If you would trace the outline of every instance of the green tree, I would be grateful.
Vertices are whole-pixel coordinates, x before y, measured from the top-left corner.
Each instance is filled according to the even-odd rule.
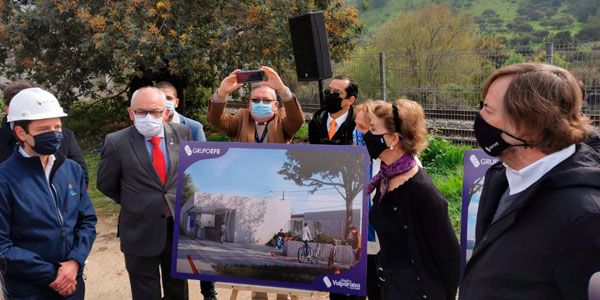
[[[576,39],[583,41],[600,41],[600,7],[594,15],[589,17],[586,23],[582,25],[581,29],[576,35]]]
[[[355,39],[360,32],[356,8],[345,7],[340,0],[301,0],[297,1],[275,0],[216,1],[202,0],[151,0],[39,0],[33,5],[23,5],[16,1],[1,1],[0,6],[0,68],[9,78],[24,76],[53,90],[63,102],[70,103],[81,97],[99,99],[122,94],[135,66],[139,65],[156,70],[162,69],[185,80],[190,87],[200,86],[211,87],[235,68],[255,68],[263,64],[274,66],[277,70],[292,69],[293,58],[287,21],[290,17],[314,11],[324,11],[332,61],[340,61],[347,57],[355,47]]]
[[[310,193],[314,193],[325,186],[334,188],[346,202],[346,225],[344,236],[347,236],[353,220],[353,200],[363,189],[364,162],[362,153],[358,152],[331,152],[333,155],[323,155],[320,153],[315,154],[309,151],[286,150],[287,161],[282,166],[278,173],[288,180],[292,180],[297,185],[311,188]]]
[[[182,206],[188,201],[193,198],[196,192],[198,191],[193,181],[192,175],[188,173],[184,173],[183,175],[182,182],[181,205]]]
[[[389,82],[396,82],[410,88],[414,91],[407,90],[401,92],[416,100],[423,100],[423,91],[434,91],[437,86],[452,83],[459,83],[467,81],[471,74],[479,68],[480,61],[474,50],[478,39],[471,16],[456,14],[442,4],[433,4],[409,15],[396,18],[389,21],[377,32],[373,46],[386,52],[387,62],[386,71]],[[431,105],[435,108],[437,99],[433,96]]]

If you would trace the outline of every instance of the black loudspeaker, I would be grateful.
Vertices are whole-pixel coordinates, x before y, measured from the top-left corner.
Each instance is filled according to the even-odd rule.
[[[322,12],[316,12],[289,18],[289,24],[295,60],[298,81],[315,81],[332,77],[332,71],[328,47],[327,36],[325,28],[325,19]]]

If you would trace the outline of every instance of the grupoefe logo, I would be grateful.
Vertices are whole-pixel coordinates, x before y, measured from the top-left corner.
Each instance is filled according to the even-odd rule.
[[[472,154],[469,158],[474,167],[477,168],[480,166],[480,163],[477,158],[475,154]]]
[[[191,156],[192,155],[192,151],[189,145],[185,145],[184,147],[185,153],[186,151],[187,156]]]
[[[499,159],[497,158],[479,158],[474,154],[473,154],[469,156],[469,160],[476,169],[482,165],[488,165],[490,166],[498,162]]]
[[[329,288],[333,285],[332,284],[330,280],[326,275],[324,278],[323,276],[323,281],[327,288]]]

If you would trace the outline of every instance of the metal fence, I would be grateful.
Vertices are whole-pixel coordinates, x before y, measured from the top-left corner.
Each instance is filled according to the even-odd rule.
[[[414,54],[403,52],[391,51],[355,54],[343,62],[333,66],[334,75],[348,75],[355,78],[359,86],[359,102],[368,99],[390,100],[403,97],[419,102],[427,111],[428,117],[471,120],[478,109],[481,100],[480,91],[485,78],[497,69],[507,65],[524,62],[543,62],[550,63],[566,68],[586,85],[584,112],[593,115],[600,114],[600,47],[589,44],[558,44],[548,43],[538,48],[497,49],[452,51],[438,49],[427,52]],[[319,107],[318,84],[314,82],[291,82],[306,111],[313,111]]]

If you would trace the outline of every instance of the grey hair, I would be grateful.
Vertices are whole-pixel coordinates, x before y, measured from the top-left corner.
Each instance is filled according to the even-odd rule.
[[[161,97],[163,101],[163,103],[166,107],[167,98],[166,100],[166,95],[160,89],[150,86],[146,86],[148,87],[143,87],[139,89],[134,92],[131,98],[130,107],[133,108],[133,106],[135,99],[139,93],[141,91],[147,89],[151,89],[158,93]]]
[[[253,92],[260,88],[266,88],[272,91],[273,95],[274,98],[273,98],[276,102],[277,100],[277,92],[273,89],[271,87],[265,86],[259,86],[255,88],[254,88],[251,94],[251,96],[255,93]]]

